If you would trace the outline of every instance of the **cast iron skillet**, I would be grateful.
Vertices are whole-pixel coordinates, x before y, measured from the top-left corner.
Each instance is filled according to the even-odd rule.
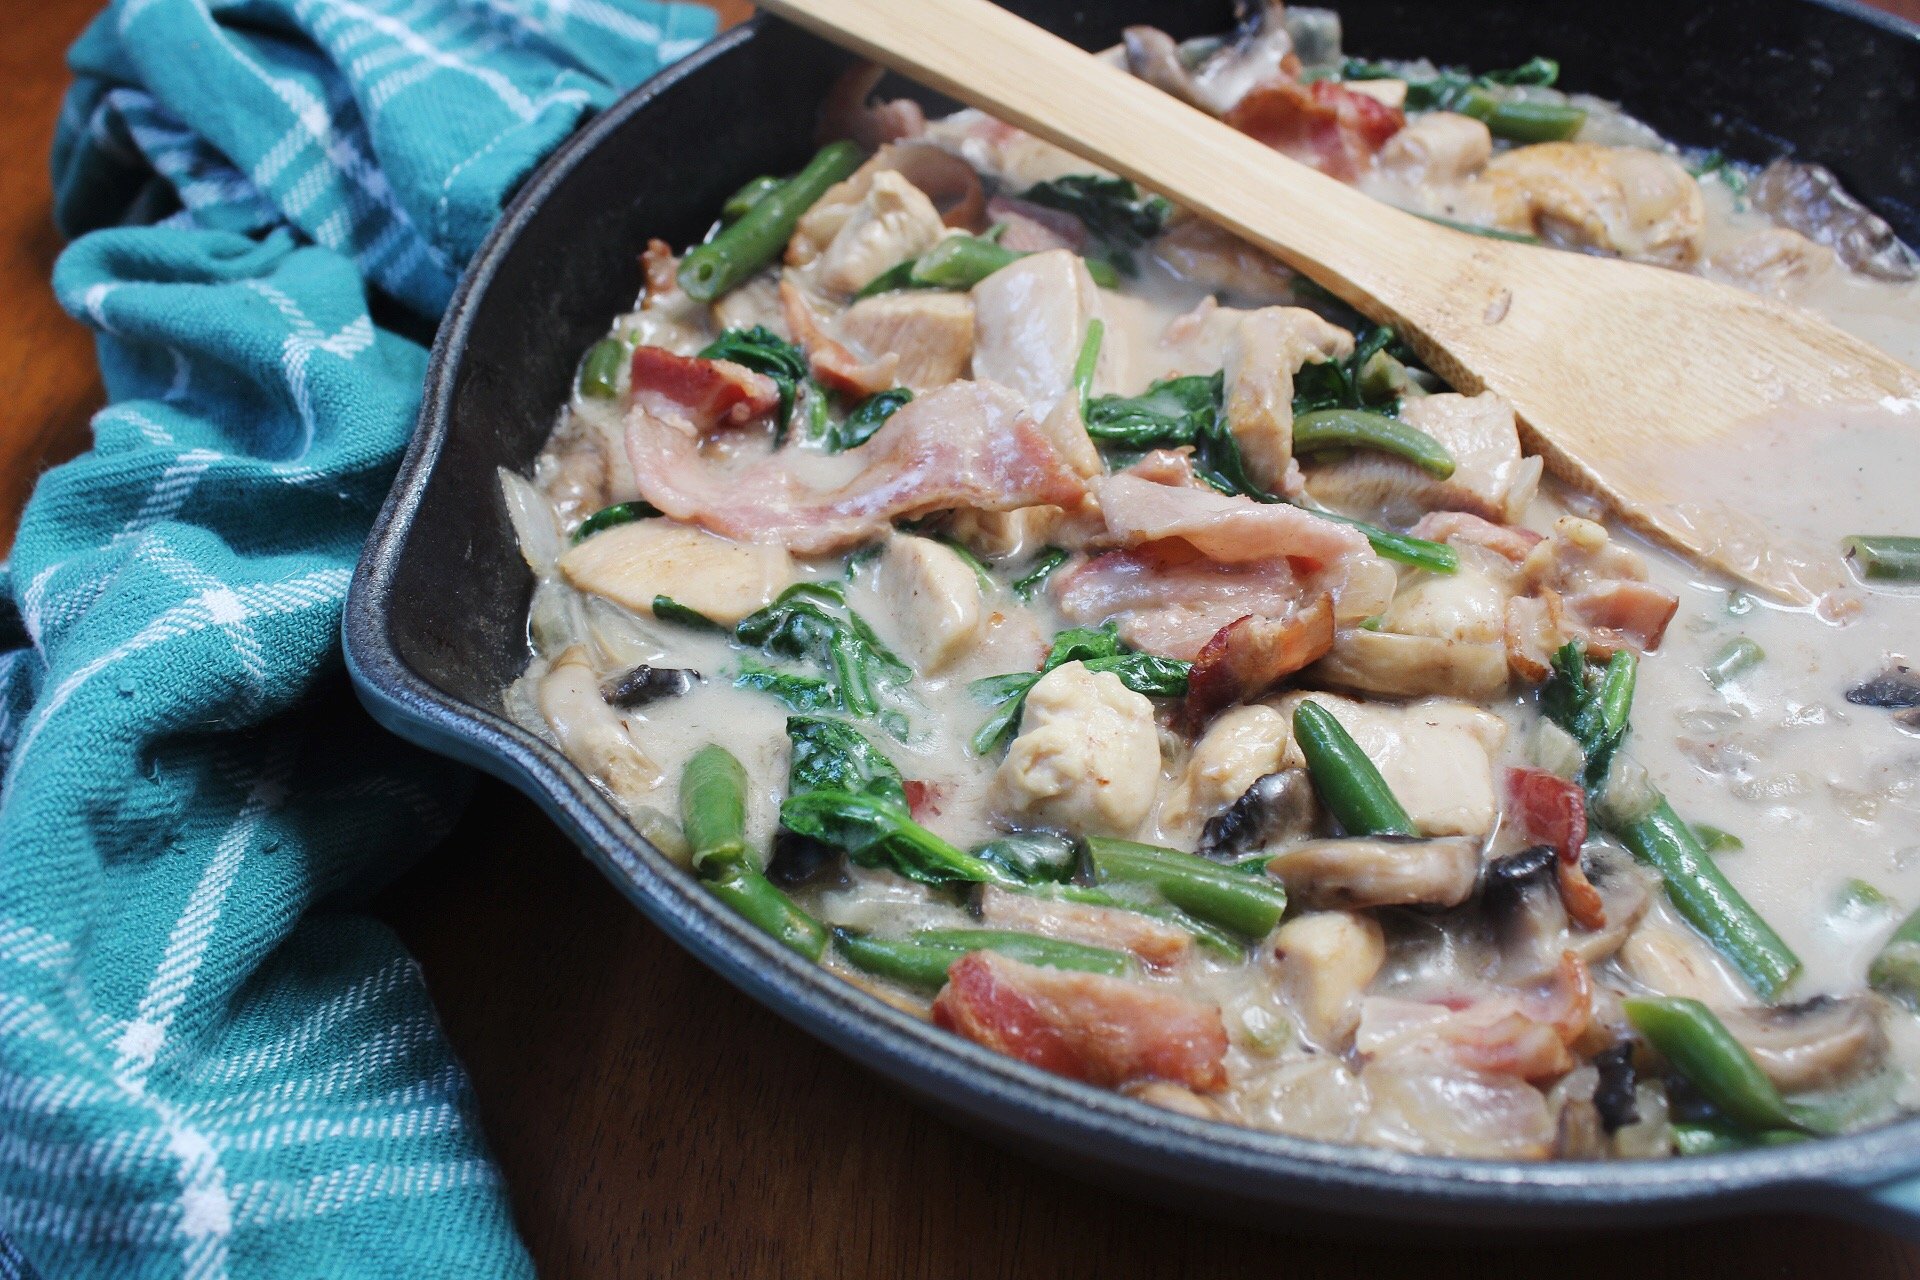
[[[643,913],[754,998],[939,1107],[1039,1157],[1124,1188],[1270,1225],[1333,1227],[1359,1219],[1513,1227],[1624,1225],[1764,1208],[1825,1211],[1920,1229],[1920,1118],[1858,1136],[1733,1155],[1658,1162],[1520,1164],[1417,1157],[1310,1141],[1189,1118],[1038,1071],[929,1027],[782,949],[722,909],[643,840],[560,753],[502,716],[500,692],[524,667],[530,575],[516,551],[494,474],[501,465],[525,473],[566,396],[579,355],[638,294],[637,252],[653,234],[680,246],[699,237],[723,199],[750,176],[795,170],[811,152],[815,106],[847,57],[797,30],[763,18],[731,32],[636,90],[565,145],[528,183],[473,262],[437,334],[417,433],[357,570],[346,610],[346,654],[370,712],[397,734],[493,773],[532,795]],[[1920,31],[1837,0],[1623,0],[1589,9],[1519,0],[1343,0],[1349,51],[1496,67],[1544,53],[1562,61],[1565,84],[1616,98],[1671,137],[1760,162],[1787,151],[1823,161],[1913,240],[1920,240]],[[1227,29],[1230,0],[1016,0],[1008,6],[1092,49],[1112,44],[1127,23],[1150,21],[1183,36]]]

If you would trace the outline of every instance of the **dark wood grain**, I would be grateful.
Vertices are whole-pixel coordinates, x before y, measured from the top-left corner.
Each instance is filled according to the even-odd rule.
[[[1920,1279],[1920,1250],[1871,1231],[1821,1221],[1769,1218],[1595,1240],[1542,1240],[1500,1250],[1425,1251],[1406,1244],[1312,1242],[1212,1223],[1094,1191],[953,1129],[736,993],[647,924],[525,800],[489,782],[454,834],[376,904],[421,960],[449,1033],[469,1068],[527,1240],[545,1277],[1031,1277],[1061,1280],[1258,1275],[1334,1280],[1396,1275],[1483,1280],[1670,1280],[1706,1276]],[[0,441],[0,543],[34,475],[84,444],[86,417],[101,397],[84,330],[61,315],[45,283],[55,253],[45,157],[65,73],[59,55],[92,11],[91,0],[39,0],[10,6],[8,38],[0,50],[0,302],[0,371],[11,403]],[[1920,20],[1920,0],[1886,0],[1884,6]],[[729,21],[750,11],[743,0],[720,0]],[[1276,1220],[1275,1232],[1312,1224]]]

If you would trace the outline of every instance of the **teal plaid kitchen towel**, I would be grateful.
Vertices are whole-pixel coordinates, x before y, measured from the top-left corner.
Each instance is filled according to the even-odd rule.
[[[109,406],[96,417],[94,449],[41,479],[0,582],[0,1227],[0,1263],[45,1277],[473,1278],[529,1274],[463,1075],[439,1032],[417,970],[388,931],[353,910],[367,891],[446,831],[465,793],[462,773],[382,735],[351,701],[339,658],[339,615],[355,557],[410,432],[426,358],[419,343],[516,182],[587,115],[712,32],[710,11],[643,0],[116,0],[73,48],[75,77],[55,149],[57,216],[76,241],[58,263],[54,285],[66,308],[95,329]]]

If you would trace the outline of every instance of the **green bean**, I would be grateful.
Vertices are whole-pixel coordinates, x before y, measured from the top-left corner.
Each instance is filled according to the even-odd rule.
[[[910,275],[911,282],[918,285],[952,289],[967,289],[1025,255],[980,237],[953,235],[944,238],[916,261]]]
[[[1452,475],[1456,466],[1449,450],[1428,434],[1383,414],[1360,409],[1332,408],[1297,415],[1293,423],[1293,447],[1296,454],[1334,448],[1366,448],[1405,459],[1436,478],[1444,479]]]
[[[621,369],[631,354],[631,348],[618,338],[609,337],[601,340],[589,348],[581,363],[578,376],[578,390],[583,397],[595,399],[611,399],[617,397],[619,390],[618,382]]]
[[[702,879],[706,890],[749,922],[795,952],[817,961],[824,951],[828,936],[826,928],[777,887],[757,868],[744,863],[730,863]]]
[[[1104,323],[1096,318],[1090,321],[1073,369],[1073,382],[1083,418],[1092,393],[1092,385],[1097,369],[1104,333]]]
[[[855,299],[859,300],[885,293],[900,290],[932,287],[916,283],[912,276],[918,263],[916,259],[909,258],[889,268],[873,278],[855,294]]]
[[[1920,1013],[1920,910],[1916,910],[1896,928],[1871,962],[1867,975],[1869,986],[1914,1011]]]
[[[1898,536],[1854,535],[1844,541],[1845,552],[1856,563],[1862,576],[1870,580],[1903,581],[1920,580],[1920,537]]]
[[[1453,548],[1445,544],[1383,529],[1352,517],[1316,506],[1304,507],[1321,518],[1357,528],[1366,536],[1375,553],[1385,558],[1434,573],[1451,574],[1458,570],[1458,556]]]
[[[1251,938],[1262,938],[1276,926],[1287,905],[1285,890],[1276,883],[1239,874],[1198,857],[1169,849],[1106,837],[1086,837],[1085,844],[1092,869],[1098,882],[1131,883],[1151,887],[1166,901],[1203,921]]]
[[[1309,699],[1297,705],[1293,718],[1294,736],[1305,758],[1309,774],[1319,796],[1349,835],[1416,835],[1420,834],[1375,766],[1331,713]]]
[[[1355,375],[1355,387],[1361,399],[1368,403],[1381,403],[1398,399],[1407,394],[1413,384],[1405,364],[1384,349],[1373,352],[1361,365]]]
[[[746,798],[748,782],[745,769],[737,759],[723,747],[715,744],[701,748],[687,761],[682,774],[680,794],[682,824],[691,853],[692,866],[703,874],[746,862]]]
[[[731,223],[742,217],[764,198],[780,188],[783,180],[771,175],[763,175],[748,181],[726,200],[722,207],[721,216],[724,222]]]
[[[1742,1128],[1757,1132],[1804,1129],[1804,1123],[1792,1113],[1778,1091],[1745,1048],[1708,1007],[1695,999],[1679,997],[1627,997],[1622,1003],[1628,1019],[1653,1047],[1711,1103]]]
[[[1100,258],[1083,258],[1083,263],[1096,286],[1108,289],[1119,289],[1121,281],[1120,271],[1110,262]]]
[[[1731,640],[1711,659],[1703,670],[1706,677],[1716,688],[1723,687],[1765,659],[1764,650],[1749,638],[1742,636]]]
[[[615,504],[601,509],[586,518],[574,532],[571,541],[578,543],[608,528],[646,518],[659,517],[662,513],[644,500]]]
[[[1125,953],[1015,932],[983,930],[927,930],[906,939],[883,939],[836,928],[833,935],[837,949],[854,967],[916,989],[935,990],[945,984],[950,966],[969,952],[987,950],[1027,963],[1056,968],[1118,976],[1131,970],[1131,960]]]
[[[1662,799],[1652,812],[1611,832],[1639,859],[1660,873],[1669,897],[1682,916],[1735,965],[1762,999],[1771,1000],[1799,973],[1802,961],[1731,885],[1700,844],[1692,829],[1679,819],[1669,802]]]
[[[1015,931],[979,929],[934,929],[915,932],[913,940],[927,945],[956,947],[962,952],[989,950],[1026,963],[1119,977],[1133,969],[1131,955],[1122,951],[1049,938],[1040,935]]]
[[[864,152],[852,142],[840,141],[822,148],[798,174],[758,200],[738,219],[707,242],[687,252],[680,265],[677,279],[683,291],[696,301],[710,302],[747,280],[782,254],[798,220],[830,187],[849,176],[864,160]]]
[[[1498,101],[1482,119],[1494,136],[1523,143],[1534,143],[1565,140],[1577,135],[1587,119],[1587,111],[1570,104],[1509,97]]]

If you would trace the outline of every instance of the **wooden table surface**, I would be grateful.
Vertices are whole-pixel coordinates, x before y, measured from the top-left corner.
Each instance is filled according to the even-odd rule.
[[[1688,1276],[1920,1278],[1920,1247],[1831,1221],[1772,1217],[1598,1239],[1542,1239],[1516,1247],[1432,1252],[1401,1244],[1311,1242],[1190,1218],[1084,1187],[940,1122],[728,987],[645,922],[528,803],[498,784],[484,783],[460,827],[377,903],[421,961],[453,1041],[472,1074],[491,1141],[543,1277],[1044,1277],[1048,1280],[1257,1275],[1319,1280],[1388,1276],[1664,1280]],[[10,539],[13,516],[38,471],[84,446],[86,419],[102,398],[86,332],[59,312],[46,283],[59,243],[50,223],[46,157],[65,72],[61,55],[97,0],[38,0],[13,6],[0,55],[0,325],[0,378],[12,407],[0,437],[0,548]],[[1920,0],[1882,0],[1884,5],[1920,20]],[[723,15],[737,21],[746,4],[720,0]]]

